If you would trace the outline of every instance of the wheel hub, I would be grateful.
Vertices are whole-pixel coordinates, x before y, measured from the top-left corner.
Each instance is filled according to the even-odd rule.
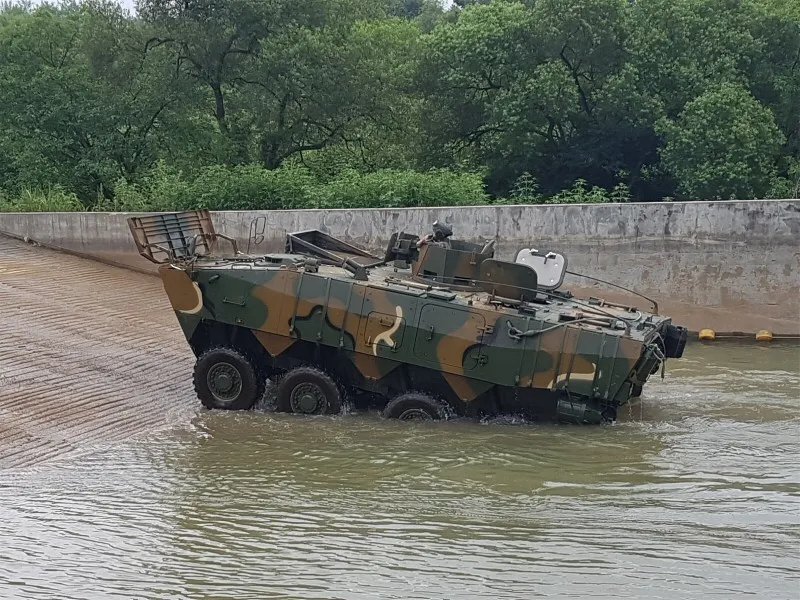
[[[217,388],[221,393],[229,392],[233,385],[233,380],[229,373],[221,373],[217,375],[215,382]]]
[[[238,370],[231,364],[222,362],[216,364],[209,370],[206,378],[208,386],[211,392],[216,399],[221,402],[230,402],[236,399],[242,391],[242,377]]]
[[[290,402],[293,412],[309,414],[315,414],[323,411],[325,406],[326,398],[322,389],[318,386],[312,383],[304,383],[295,387],[291,394]]]

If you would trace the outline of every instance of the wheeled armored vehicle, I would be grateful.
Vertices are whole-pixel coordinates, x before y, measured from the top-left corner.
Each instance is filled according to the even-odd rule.
[[[567,268],[566,256],[521,247],[514,260],[495,259],[494,242],[475,244],[453,238],[449,226],[435,222],[432,235],[394,232],[382,257],[317,230],[287,233],[282,253],[243,253],[236,240],[215,231],[208,210],[130,217],[128,222],[140,255],[157,264],[164,289],[196,360],[193,377],[196,393],[204,406],[214,409],[247,410],[263,398],[268,380],[275,382],[276,410],[309,414],[340,413],[344,402],[377,406],[385,417],[403,419],[439,419],[454,415],[477,418],[516,413],[535,420],[595,424],[615,420],[618,409],[640,393],[643,385],[671,358],[682,357],[688,331],[663,316],[595,298],[581,300],[560,288]]]

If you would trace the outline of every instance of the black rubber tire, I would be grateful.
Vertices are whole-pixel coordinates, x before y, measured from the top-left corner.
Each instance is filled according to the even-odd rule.
[[[406,392],[397,396],[387,403],[381,414],[386,418],[405,420],[443,420],[447,419],[447,412],[444,406],[429,395],[419,392]]]
[[[342,395],[335,381],[325,372],[314,367],[302,366],[289,370],[278,383],[276,390],[276,405],[278,411],[302,414],[339,414],[342,409]],[[307,402],[316,402],[315,407],[307,406],[305,410],[300,404],[301,399],[304,395]]]
[[[211,409],[238,410],[249,410],[264,396],[266,380],[252,360],[243,352],[225,346],[211,348],[200,355],[196,361],[193,375],[195,392],[205,407]],[[225,390],[213,389],[215,380],[218,385],[232,384],[233,388],[226,395]]]

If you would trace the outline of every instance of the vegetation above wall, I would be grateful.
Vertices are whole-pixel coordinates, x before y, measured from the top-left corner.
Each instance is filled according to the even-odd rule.
[[[433,0],[138,0],[135,16],[111,2],[92,0],[54,5],[3,4],[0,15],[0,210],[167,210],[196,207],[221,209],[382,207],[508,203],[647,201],[670,199],[786,198],[800,196],[800,3],[776,0],[460,0],[448,10]]]

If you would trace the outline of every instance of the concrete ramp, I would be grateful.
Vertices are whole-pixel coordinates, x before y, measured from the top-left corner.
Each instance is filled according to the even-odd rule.
[[[0,236],[0,423],[0,469],[25,468],[47,460],[140,435],[187,421],[198,408],[191,382],[193,356],[187,346],[157,278],[42,248]]]

